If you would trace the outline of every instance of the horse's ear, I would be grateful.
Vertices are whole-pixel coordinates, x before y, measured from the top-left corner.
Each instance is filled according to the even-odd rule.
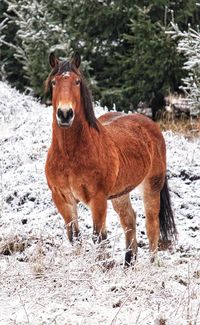
[[[53,52],[51,54],[50,52],[49,58],[49,62],[50,66],[54,69],[58,64],[58,60]]]
[[[79,52],[76,51],[72,56],[72,63],[74,63],[77,69],[79,69],[81,62],[81,57],[79,53]]]

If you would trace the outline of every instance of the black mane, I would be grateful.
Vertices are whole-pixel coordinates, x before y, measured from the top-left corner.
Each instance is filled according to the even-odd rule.
[[[96,117],[95,117],[92,100],[92,96],[90,91],[83,77],[81,77],[81,96],[84,109],[85,117],[89,125],[99,131],[99,130]]]
[[[80,77],[81,81],[80,87],[81,91],[81,97],[85,115],[86,120],[91,127],[97,129],[95,130],[99,131],[97,120],[95,116],[93,106],[91,93],[84,79],[84,78],[80,72],[71,61],[63,60],[65,61],[59,61],[58,65],[52,70],[48,77],[46,81],[46,90],[50,88],[51,89],[52,88],[51,83],[51,79],[56,75],[60,75],[64,73],[70,72],[74,72],[75,73]]]

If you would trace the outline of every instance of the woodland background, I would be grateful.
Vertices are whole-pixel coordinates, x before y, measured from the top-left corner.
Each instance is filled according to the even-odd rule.
[[[200,167],[200,127],[198,117],[200,113],[200,34],[199,29],[200,5],[192,0],[172,1],[98,0],[0,0],[0,80],[0,188],[0,325],[28,324],[109,325],[162,325],[200,325]],[[44,174],[44,166],[51,139],[52,107],[40,103],[49,100],[44,94],[44,81],[50,71],[48,56],[52,50],[60,57],[70,57],[74,50],[79,50],[83,59],[83,69],[94,96],[96,117],[108,111],[104,106],[110,109],[114,106],[119,110],[135,111],[141,101],[152,108],[154,119],[156,109],[165,106],[164,99],[177,93],[187,100],[190,111],[190,119],[178,119],[176,126],[173,119],[160,121],[167,146],[167,162],[170,191],[179,237],[177,242],[171,251],[159,252],[159,257],[155,264],[150,264],[143,205],[138,191],[131,192],[131,201],[137,213],[138,260],[133,268],[123,269],[124,249],[124,236],[117,216],[108,202],[108,240],[104,253],[100,257],[99,246],[92,243],[91,213],[81,202],[78,207],[83,246],[71,246],[67,239],[64,221],[53,205]],[[182,133],[177,134],[177,127]]]
[[[190,96],[191,92],[197,109],[199,109],[199,92],[200,38],[198,26],[200,19],[200,5],[194,0],[180,0],[176,1],[160,0],[147,1],[125,0],[32,0],[2,0],[0,4],[0,77],[2,81],[7,81],[21,91],[25,91],[46,100],[44,93],[44,81],[50,70],[48,62],[48,56],[51,51],[55,51],[59,57],[68,57],[77,49],[83,58],[83,70],[90,84],[95,100],[100,101],[101,106],[107,106],[110,110],[114,105],[117,110],[134,111],[140,102],[144,102],[152,108],[153,112],[165,105],[164,98],[170,94],[183,92],[183,87]]]

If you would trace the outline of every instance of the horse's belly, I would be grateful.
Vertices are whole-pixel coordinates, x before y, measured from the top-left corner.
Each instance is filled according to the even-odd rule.
[[[132,178],[130,174],[129,179],[128,177],[129,181],[125,181],[125,178],[121,178],[121,180],[118,180],[118,183],[117,181],[114,188],[113,188],[111,193],[109,193],[109,198],[107,199],[111,199],[119,197],[128,193],[138,186],[140,184],[141,184],[147,173],[143,173],[139,176],[141,177],[135,177],[133,174]],[[124,183],[123,181],[124,179]]]
[[[128,193],[142,183],[142,182],[150,170],[151,162],[148,152],[146,152],[144,156],[139,154],[139,152],[138,151],[136,155],[132,154],[132,156],[127,159],[121,159],[121,161],[118,175],[116,179],[116,181],[113,187],[111,192],[109,194],[109,199],[115,198]]]
[[[116,191],[113,191],[113,193],[109,195],[108,199],[113,199],[119,197],[128,193],[135,188],[135,185],[131,186],[132,185],[128,186],[122,189],[123,188],[119,189],[116,189]]]

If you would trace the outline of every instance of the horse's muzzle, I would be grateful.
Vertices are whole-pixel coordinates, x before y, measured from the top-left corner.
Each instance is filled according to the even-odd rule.
[[[57,122],[59,127],[69,128],[72,124],[74,117],[74,113],[72,108],[67,109],[65,108],[58,108],[57,110],[56,119],[57,117]]]

